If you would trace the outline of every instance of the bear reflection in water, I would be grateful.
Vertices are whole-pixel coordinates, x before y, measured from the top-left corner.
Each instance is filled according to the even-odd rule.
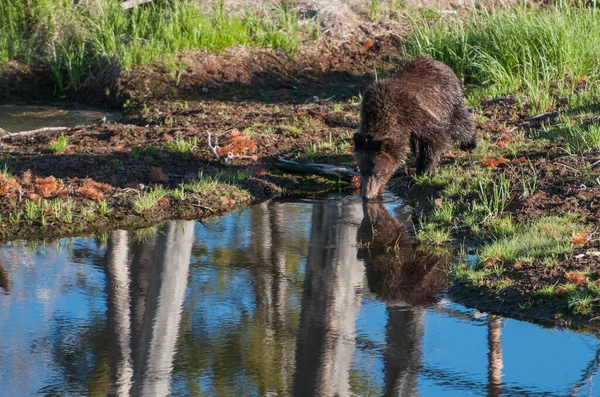
[[[366,271],[369,288],[378,298],[386,302],[397,301],[402,301],[411,305],[429,305],[435,302],[436,297],[446,285],[447,280],[444,269],[449,259],[448,255],[428,251],[416,246],[414,239],[408,232],[406,225],[391,215],[381,202],[369,202],[363,204],[363,210],[364,216],[357,234],[358,258],[363,260],[366,266]]]

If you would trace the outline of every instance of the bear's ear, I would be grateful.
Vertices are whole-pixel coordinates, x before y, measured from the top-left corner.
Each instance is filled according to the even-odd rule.
[[[356,149],[360,149],[364,147],[366,142],[365,136],[357,132],[353,135],[353,139],[354,145]]]

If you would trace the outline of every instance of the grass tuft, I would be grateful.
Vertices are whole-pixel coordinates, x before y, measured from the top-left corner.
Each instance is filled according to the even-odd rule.
[[[572,218],[567,216],[553,216],[535,220],[519,225],[516,230],[504,237],[500,237],[491,243],[482,247],[479,252],[480,263],[499,263],[506,265],[518,262],[527,262],[546,257],[554,257],[571,252],[573,248],[569,240],[574,234],[582,230],[582,226],[574,222]]]
[[[556,6],[543,8],[531,7],[525,2],[520,6],[502,9],[489,9],[473,10],[466,22],[459,18],[430,21],[424,18],[412,19],[413,32],[404,48],[411,55],[428,54],[448,65],[473,88],[467,101],[477,104],[482,97],[493,97],[519,92],[522,104],[528,104],[533,112],[543,112],[555,104],[555,98],[573,90],[579,81],[600,75],[600,65],[597,61],[600,56],[600,35],[590,35],[600,24],[600,12],[594,7],[576,7],[569,1],[559,1]]]
[[[62,0],[31,0],[27,1],[0,0],[0,67],[13,59],[29,64],[36,58],[47,63],[59,90],[78,89],[86,79],[99,70],[116,64],[120,67],[128,69],[135,65],[146,64],[159,60],[170,69],[177,69],[176,53],[191,49],[218,51],[237,45],[252,47],[269,47],[283,50],[292,56],[297,48],[301,29],[314,30],[313,22],[300,25],[298,13],[288,6],[280,5],[269,11],[245,11],[234,14],[224,12],[223,1],[214,2],[212,9],[203,9],[198,2],[184,0],[158,1],[128,10],[121,8],[119,0],[108,0],[80,3]]]
[[[61,135],[54,140],[50,142],[49,146],[49,150],[54,153],[58,153],[62,152],[67,148],[68,144],[68,138],[63,135]]]

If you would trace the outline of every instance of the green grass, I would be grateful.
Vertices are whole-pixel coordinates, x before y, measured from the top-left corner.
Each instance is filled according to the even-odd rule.
[[[537,289],[534,293],[537,297],[548,299],[548,298],[552,298],[556,297],[556,286],[554,285],[547,285],[545,286]]]
[[[102,216],[107,214],[110,211],[108,203],[106,200],[103,200],[96,203],[96,208],[95,208],[98,215]]]
[[[490,227],[493,235],[497,237],[504,238],[511,236],[515,234],[517,230],[517,226],[511,217],[501,217],[497,218],[491,218],[487,221]]]
[[[533,7],[521,6],[504,9],[474,10],[465,21],[458,18],[429,21],[422,18],[412,19],[413,31],[404,48],[409,55],[428,54],[450,66],[470,86],[469,103],[478,103],[480,98],[497,96],[518,92],[520,100],[529,104],[532,112],[542,112],[556,103],[556,97],[571,94],[578,83],[588,76],[592,80],[600,74],[600,35],[589,33],[595,32],[600,24],[600,11],[594,7],[576,7],[567,2],[560,2],[556,7],[547,7],[542,10]]]
[[[460,261],[453,265],[452,269],[452,273],[455,280],[459,282],[465,283],[473,286],[480,287],[486,285],[487,278],[491,273],[490,269],[480,268],[474,268],[470,266],[464,261]]]
[[[432,212],[432,217],[434,221],[442,223],[450,223],[453,219],[456,208],[456,204],[450,200],[440,200],[437,206],[434,205],[434,209]]]
[[[301,30],[298,14],[288,7],[280,5],[269,11],[245,11],[236,15],[224,11],[223,2],[215,1],[212,10],[202,10],[197,2],[185,0],[159,1],[124,11],[117,0],[112,0],[75,4],[69,0],[29,0],[30,10],[24,1],[0,0],[0,67],[12,59],[28,64],[38,58],[49,66],[59,89],[77,89],[89,77],[108,65],[115,64],[127,69],[135,65],[146,64],[159,60],[172,69],[177,68],[175,53],[190,49],[218,51],[237,45],[252,47],[270,47],[283,50],[291,55],[297,50]],[[314,27],[309,23],[301,28],[313,31]],[[28,11],[31,17],[26,19]]]
[[[487,213],[488,216],[496,216],[504,212],[505,209],[512,199],[513,188],[510,180],[505,174],[501,174],[499,177],[490,180],[490,182],[486,184],[485,182],[479,181],[478,186],[479,184],[478,196],[481,204]]]
[[[192,138],[187,140],[183,138],[179,137],[175,139],[168,142],[166,146],[169,151],[175,153],[180,153],[184,154],[190,152],[198,147],[198,138]]]
[[[68,139],[64,135],[60,135],[60,136],[50,142],[49,146],[49,150],[54,153],[59,153],[65,150],[68,145]]]
[[[576,223],[573,216],[552,216],[530,221],[516,226],[516,231],[505,237],[499,237],[489,244],[483,245],[479,251],[479,263],[499,263],[503,265],[509,265],[520,261],[527,262],[548,257],[561,255],[571,252],[573,248],[569,240],[575,233],[582,230],[582,226]]]
[[[451,234],[449,230],[438,225],[431,223],[426,224],[422,224],[418,233],[416,237],[419,242],[424,242],[435,245],[439,246],[449,242],[451,238]]]
[[[161,185],[156,185],[147,192],[140,192],[137,196],[133,198],[132,205],[133,210],[137,214],[141,214],[150,210],[154,208],[158,204],[158,200],[165,197],[169,195],[169,192]]]

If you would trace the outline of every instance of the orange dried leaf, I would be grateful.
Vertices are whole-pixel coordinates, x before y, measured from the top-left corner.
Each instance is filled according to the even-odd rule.
[[[583,286],[587,284],[588,280],[582,273],[574,272],[567,272],[565,275],[568,281],[569,281],[580,286]]]
[[[0,196],[5,197],[13,197],[17,191],[21,190],[21,186],[13,177],[2,175],[0,173]]]
[[[256,153],[257,147],[254,141],[245,133],[241,133],[239,130],[235,129],[224,135],[219,138],[219,145],[216,149],[217,154],[220,156],[225,156],[231,153],[235,156],[244,155],[251,155]]]
[[[500,156],[496,158],[491,158],[486,156],[485,155],[480,164],[484,167],[488,167],[494,169],[495,169],[500,165],[504,164],[509,163],[509,160],[504,157],[503,155]]]
[[[113,188],[110,184],[98,182],[92,179],[86,179],[85,183],[92,187],[105,193],[107,193],[111,192]]]
[[[221,199],[220,200],[221,204],[226,206],[231,204],[233,202],[227,197],[223,196],[219,198]]]
[[[563,297],[562,296],[568,295],[567,294],[568,292],[565,288],[561,287],[560,287],[555,290],[555,295]]]
[[[45,178],[35,178],[35,187],[36,189],[42,197],[47,198],[54,196],[57,192],[59,187],[58,182],[54,176],[50,176]]]
[[[363,42],[362,44],[364,48],[368,50],[374,46],[374,43],[372,39],[366,38]]]
[[[158,205],[162,207],[169,206],[170,202],[170,200],[168,198],[164,197],[157,200],[158,204]]]
[[[571,237],[569,241],[573,244],[576,245],[583,245],[587,243],[588,241],[587,234],[583,232],[580,232],[575,235],[576,236]]]
[[[503,148],[509,143],[512,141],[513,137],[512,135],[508,134],[504,135],[504,133],[501,137],[496,143],[499,148]]]
[[[107,191],[112,188],[107,184],[97,182],[91,179],[84,180],[83,185],[76,190],[77,195],[81,196],[81,197],[93,200],[100,201],[104,199],[104,195],[103,191]]]
[[[22,182],[24,185],[28,185],[31,184],[32,179],[32,175],[31,170],[27,169],[23,174],[22,178]]]

